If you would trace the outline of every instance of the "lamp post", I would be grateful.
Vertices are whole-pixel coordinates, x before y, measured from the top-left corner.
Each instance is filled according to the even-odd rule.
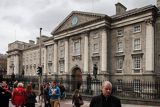
[[[41,34],[42,28],[40,28],[40,32],[39,45],[39,67],[43,67],[41,65],[41,47],[42,49],[41,45],[42,47]],[[41,89],[40,91],[42,80],[42,75],[39,75],[39,96],[41,93]]]

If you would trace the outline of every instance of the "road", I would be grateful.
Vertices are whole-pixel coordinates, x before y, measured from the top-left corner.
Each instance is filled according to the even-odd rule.
[[[122,104],[122,107],[160,107],[160,106],[154,106],[140,105],[126,104]],[[61,107],[72,107],[71,104],[72,106],[71,101],[72,100],[67,100],[69,99],[65,100],[62,100],[61,103]],[[89,107],[89,102],[88,101],[84,101],[84,105],[80,106],[83,107]],[[36,103],[36,107],[40,107],[40,104],[38,103]],[[11,102],[9,107],[15,107],[11,104]],[[43,105],[42,107],[44,107]]]

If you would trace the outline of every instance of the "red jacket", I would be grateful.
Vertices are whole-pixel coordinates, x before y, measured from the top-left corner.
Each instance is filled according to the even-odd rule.
[[[26,92],[24,88],[22,87],[18,87],[14,89],[12,95],[12,100],[11,100],[13,105],[18,106],[25,105],[26,96]]]

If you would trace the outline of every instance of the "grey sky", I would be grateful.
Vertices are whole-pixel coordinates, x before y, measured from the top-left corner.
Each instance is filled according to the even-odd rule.
[[[149,5],[151,4],[156,5],[156,0],[0,0],[0,42],[0,53],[1,53],[5,54],[8,49],[8,44],[13,42],[16,40],[27,42],[30,40],[36,40],[36,37],[40,36],[39,35],[39,28],[41,27],[43,28],[42,33],[43,34],[48,36],[52,36],[50,34],[53,29],[69,14],[74,10],[90,12],[101,13],[105,14],[110,16],[115,14],[115,5],[118,1],[120,2],[127,7],[127,10],[144,6]]]

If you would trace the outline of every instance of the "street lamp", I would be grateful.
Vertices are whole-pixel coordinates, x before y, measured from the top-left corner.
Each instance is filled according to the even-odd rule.
[[[39,67],[37,68],[41,68],[41,69],[38,70],[41,70],[41,74],[42,74],[42,68],[41,63],[41,48],[42,44],[41,35],[42,28],[40,28],[40,32],[39,45]],[[41,93],[41,87],[42,79],[42,75],[40,75],[39,76],[39,96]]]

